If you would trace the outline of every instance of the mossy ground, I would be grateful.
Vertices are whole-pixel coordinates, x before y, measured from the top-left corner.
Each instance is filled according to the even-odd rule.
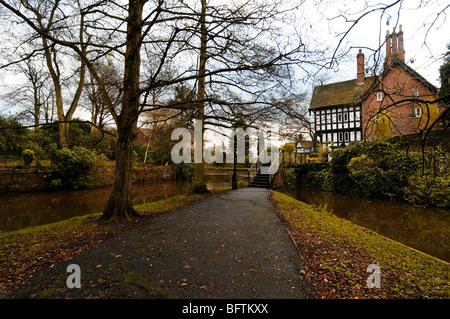
[[[362,227],[356,225],[346,220],[339,218],[323,209],[319,209],[299,201],[283,193],[271,191],[271,199],[286,227],[291,234],[301,256],[305,268],[303,273],[309,284],[310,292],[317,298],[450,298],[449,273],[450,268],[449,264],[400,244]],[[370,274],[365,271],[370,264],[377,264],[381,269],[381,288],[367,288],[367,279]]]

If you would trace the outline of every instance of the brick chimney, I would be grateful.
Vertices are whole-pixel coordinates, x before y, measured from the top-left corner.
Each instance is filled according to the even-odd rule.
[[[402,61],[403,63],[405,60],[405,53],[403,40],[403,36],[402,25],[399,26],[398,41],[398,48],[397,55],[398,59]]]
[[[386,40],[386,53],[385,66],[386,66],[396,57],[403,62],[405,61],[405,53],[403,40],[403,36],[402,25],[399,26],[399,31],[397,34],[395,31],[395,27],[392,34],[389,34],[389,31],[387,31]]]
[[[364,58],[364,54],[363,54],[361,49],[359,49],[359,53],[357,55],[357,84],[364,84],[365,78],[364,65],[365,63]]]

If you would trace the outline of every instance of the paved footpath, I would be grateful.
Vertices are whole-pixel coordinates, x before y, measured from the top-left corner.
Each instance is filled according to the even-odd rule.
[[[181,210],[154,218],[146,229],[136,230],[125,233],[73,259],[37,273],[30,284],[31,289],[20,297],[42,298],[223,298],[271,298],[294,299],[304,297],[299,285],[300,259],[291,240],[275,212],[268,198],[269,190],[257,188],[244,188],[237,190],[215,195]],[[67,278],[70,274],[65,271],[69,264],[78,264],[81,270],[81,289],[68,289],[66,285]]]

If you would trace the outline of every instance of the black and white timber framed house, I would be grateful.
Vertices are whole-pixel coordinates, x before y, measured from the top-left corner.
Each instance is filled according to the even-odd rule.
[[[362,97],[367,90],[367,84],[363,83],[358,86],[357,79],[353,80],[317,86],[314,89],[309,109],[314,113],[314,129],[319,142],[323,145],[333,148],[353,142],[361,141],[363,136]],[[371,83],[370,79],[366,78],[366,83]]]

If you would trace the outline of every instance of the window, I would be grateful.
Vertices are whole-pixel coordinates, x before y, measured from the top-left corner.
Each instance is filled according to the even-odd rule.
[[[342,122],[342,113],[338,113],[338,122]]]
[[[345,132],[344,134],[344,138],[345,142],[349,142],[349,132]]]
[[[410,109],[412,110],[411,111],[410,115],[411,117],[415,117],[417,118],[422,116],[422,108],[420,107],[414,107]]]
[[[348,122],[348,113],[343,113],[343,116],[344,122]]]
[[[422,115],[422,108],[420,107],[416,107],[415,110],[415,116],[417,117],[421,117]]]
[[[413,97],[417,97],[419,96],[418,87],[414,87],[412,90],[412,93]]]
[[[379,91],[381,92],[377,92],[377,101],[382,101],[383,99],[383,92]]]
[[[343,133],[341,132],[339,132],[338,137],[338,139],[339,137],[338,142],[342,142],[343,140]]]

